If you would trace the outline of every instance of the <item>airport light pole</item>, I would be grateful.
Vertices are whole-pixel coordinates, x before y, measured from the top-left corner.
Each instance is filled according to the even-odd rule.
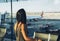
[[[13,15],[12,11],[13,13],[12,8],[12,0],[11,0],[11,28],[10,26],[11,30],[11,41],[13,41],[13,16],[12,15]]]
[[[11,18],[10,17],[11,21],[11,22],[10,26],[11,24],[10,30],[11,28],[11,41],[13,41],[13,16],[12,15],[13,15],[12,11],[13,13],[12,6],[12,0],[10,0],[11,4]],[[4,0],[7,2],[8,2],[8,0]]]
[[[13,16],[12,9],[12,0],[11,1],[11,23],[13,23],[13,17],[12,14]]]
[[[11,30],[11,41],[13,41],[13,18],[12,14],[13,16],[12,4],[12,0],[10,0],[11,2],[11,28],[10,26]],[[17,2],[19,1],[17,0],[16,0]],[[8,2],[7,0],[5,1]]]
[[[11,41],[13,41],[13,15],[12,4],[12,0],[11,1]],[[17,2],[19,1],[17,0],[16,0]]]

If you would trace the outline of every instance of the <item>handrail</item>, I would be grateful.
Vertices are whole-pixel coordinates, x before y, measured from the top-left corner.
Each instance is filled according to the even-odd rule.
[[[34,34],[33,38],[39,38],[46,41],[57,41],[58,35],[56,35],[48,33],[40,33],[34,32]]]
[[[6,28],[0,28],[0,41],[1,41],[6,33]]]

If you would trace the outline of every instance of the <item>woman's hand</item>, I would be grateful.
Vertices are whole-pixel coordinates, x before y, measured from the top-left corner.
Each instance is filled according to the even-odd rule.
[[[38,41],[43,41],[40,39],[38,39]]]
[[[43,41],[40,39],[34,39],[34,41]]]

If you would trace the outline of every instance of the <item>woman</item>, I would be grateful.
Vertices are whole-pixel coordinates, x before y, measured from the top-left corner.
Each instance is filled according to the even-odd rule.
[[[20,11],[19,9],[16,15],[17,22],[16,22],[14,26],[14,30],[16,35],[16,41],[36,41],[38,40],[36,39],[29,38],[27,35],[27,31],[26,22],[26,14],[24,9],[20,9]],[[41,41],[40,38],[38,41]]]

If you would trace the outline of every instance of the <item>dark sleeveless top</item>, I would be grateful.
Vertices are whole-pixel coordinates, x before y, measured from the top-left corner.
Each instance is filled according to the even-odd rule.
[[[19,27],[17,25],[15,33],[16,35],[16,41],[25,41],[25,40],[22,34],[21,29],[17,28]]]

